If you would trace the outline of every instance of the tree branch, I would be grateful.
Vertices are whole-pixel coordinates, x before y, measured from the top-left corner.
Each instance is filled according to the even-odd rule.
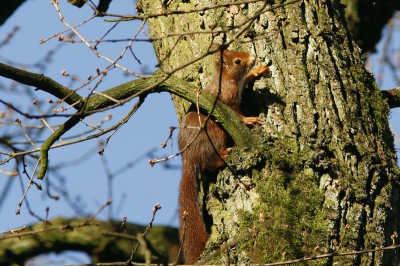
[[[391,109],[400,107],[400,87],[399,87],[388,90],[383,90],[381,91],[382,95],[383,98],[387,100],[388,104]]]
[[[1,2],[0,7],[0,25],[2,25],[8,18],[12,16],[14,12],[18,9],[19,6],[25,2],[25,0],[13,0],[15,1],[11,1]]]
[[[16,236],[11,238],[0,237],[0,266],[14,264],[23,265],[26,260],[38,255],[50,252],[57,252],[67,250],[82,251],[89,255],[92,259],[106,262],[126,260],[130,257],[132,252],[126,239],[113,237],[104,237],[102,232],[118,232],[120,227],[121,221],[92,221],[86,225],[86,219],[71,219],[57,218],[46,222],[50,224],[43,230],[43,223],[40,222],[25,229],[23,233],[15,233],[5,236]],[[177,229],[163,226],[155,226],[146,234],[146,239],[155,245],[155,249],[160,252],[169,256],[171,261],[176,258],[179,245]],[[128,236],[133,234],[142,233],[146,230],[146,227],[133,224],[127,222],[126,226],[128,234],[122,234]],[[144,262],[144,256],[139,252],[135,254],[134,260],[140,262]],[[154,260],[160,263],[164,258]],[[158,241],[161,237],[164,241]]]
[[[46,76],[22,70],[0,63],[0,75],[14,80],[23,84],[34,86],[67,102],[79,111],[69,119],[55,131],[51,135],[43,144],[40,150],[41,164],[37,177],[42,180],[47,170],[48,158],[48,152],[51,146],[65,133],[72,128],[83,118],[91,114],[119,106],[132,99],[139,96],[145,97],[149,94],[159,92],[169,92],[195,104],[197,98],[195,90],[198,89],[191,84],[175,77],[164,74],[160,70],[155,72],[153,76],[132,81],[125,83],[105,91],[100,95],[94,95],[87,100],[85,105],[82,97],[72,90],[65,87]],[[250,131],[236,114],[228,107],[218,101],[212,115],[213,119],[225,129],[239,147],[243,147],[256,148],[256,142]],[[210,94],[203,92],[199,98],[199,106],[206,111],[212,110],[215,99]],[[76,104],[79,100],[82,103]]]
[[[195,104],[197,96],[195,91],[197,88],[190,83],[178,78],[172,76],[160,83],[165,77],[159,69],[152,77],[140,79],[128,82],[115,87],[104,92],[107,95],[117,100],[123,100],[146,94],[164,92],[168,92],[180,97]],[[218,101],[212,115],[213,119],[223,127],[233,139],[238,146],[243,147],[254,146],[255,142],[252,137],[251,132],[244,124],[241,120],[230,108]],[[100,95],[96,95],[89,100],[87,106],[87,110],[99,110],[116,104]],[[201,108],[207,111],[211,111],[215,100],[210,94],[203,92],[199,98],[199,104]],[[159,84],[156,86],[153,84]]]
[[[46,140],[41,147],[40,152],[40,168],[37,174],[37,178],[42,180],[46,173],[48,165],[48,153],[52,145],[65,133],[76,125],[84,116],[74,116],[70,118],[66,121],[66,122],[58,127]]]
[[[83,102],[79,104],[77,104],[78,101],[82,101],[82,97],[74,91],[69,89],[50,78],[42,74],[39,74],[23,70],[1,63],[0,64],[0,76],[8,78],[23,84],[35,87],[40,90],[42,90],[64,101],[70,105],[74,104],[74,108],[78,110],[83,106]]]

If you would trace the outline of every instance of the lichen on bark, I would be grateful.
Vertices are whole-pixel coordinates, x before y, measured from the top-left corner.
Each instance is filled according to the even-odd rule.
[[[332,252],[345,252],[391,245],[391,235],[398,231],[400,207],[398,199],[400,188],[396,179],[399,175],[393,143],[388,123],[388,105],[382,98],[371,74],[366,71],[359,49],[346,26],[343,7],[338,0],[325,1],[314,0],[299,2],[264,11],[245,32],[228,48],[248,52],[257,56],[257,64],[269,64],[273,76],[256,83],[262,107],[258,110],[265,124],[252,130],[263,151],[243,148],[234,148],[227,166],[219,172],[216,178],[203,177],[204,191],[201,197],[211,234],[207,249],[208,254],[225,243],[233,244],[213,259],[213,263],[262,263],[298,258]],[[169,27],[182,31],[186,20],[190,18],[190,31],[208,27],[208,21],[218,21],[215,28],[228,30],[226,34],[214,34],[227,42],[241,29],[229,28],[242,22],[254,15],[264,3],[260,2],[223,8],[224,16],[204,19],[219,12],[205,11],[182,16],[168,21],[154,19],[149,29],[153,37],[161,33],[151,30],[162,27],[158,24],[169,23]],[[173,43],[165,40],[155,45],[156,53],[161,53],[161,49],[172,49],[175,55],[184,61],[205,51],[210,44],[211,36],[206,37],[202,34],[193,34],[190,39],[186,37]],[[371,265],[395,265],[399,259],[394,250],[381,252],[329,258],[312,262],[310,264]],[[183,69],[179,75],[204,87],[211,75],[210,60],[198,61],[195,69]],[[217,1],[189,1],[196,8],[214,5]],[[272,8],[279,3],[268,2],[267,8]],[[168,60],[169,68],[179,67]],[[191,48],[189,52],[185,48],[189,42]],[[175,101],[177,107],[181,101]]]

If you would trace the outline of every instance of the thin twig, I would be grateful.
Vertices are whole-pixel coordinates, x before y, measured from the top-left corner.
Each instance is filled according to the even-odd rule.
[[[15,121],[20,127],[24,134],[28,140],[32,145],[35,149],[39,149],[37,147],[31,138],[30,138],[28,134],[24,128],[21,123],[21,120],[17,118]]]
[[[18,216],[20,213],[21,207],[25,199],[28,192],[28,191],[33,183],[33,179],[35,175],[35,174],[40,162],[40,158],[39,157],[35,166],[29,182],[22,197],[22,198],[18,204],[18,208],[15,212]]]
[[[110,200],[107,200],[107,202],[99,208],[99,210],[90,217],[83,223],[86,224],[87,224],[93,220],[97,214],[98,214],[106,207],[112,203],[112,199],[108,199]]]

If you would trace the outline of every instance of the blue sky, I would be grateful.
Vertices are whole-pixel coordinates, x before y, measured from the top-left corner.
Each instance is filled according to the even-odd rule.
[[[65,185],[72,198],[80,196],[81,205],[88,214],[94,213],[108,199],[107,178],[101,159],[106,159],[111,173],[142,157],[134,166],[113,179],[113,218],[119,219],[127,215],[128,221],[146,224],[150,220],[154,204],[160,203],[162,208],[157,214],[155,223],[177,226],[177,194],[180,177],[180,158],[178,157],[169,162],[176,170],[169,170],[160,164],[150,167],[146,156],[142,156],[152,150],[154,155],[150,158],[167,156],[178,150],[175,142],[163,150],[159,144],[167,139],[169,132],[169,126],[177,126],[177,120],[170,96],[165,93],[150,95],[137,113],[111,139],[102,158],[97,154],[99,140],[104,141],[105,137],[88,141],[77,145],[68,146],[49,151],[52,166],[66,161],[70,166],[60,171],[65,179]],[[54,38],[43,44],[38,44],[40,40],[66,29],[50,1],[27,1],[17,11],[0,29],[0,39],[4,39],[17,24],[20,28],[10,44],[0,47],[0,62],[11,61],[14,66],[25,67],[39,62],[50,50],[54,51],[53,60],[43,73],[62,84],[75,89],[80,85],[76,82],[72,83],[70,78],[62,76],[61,71],[64,70],[85,80],[96,72],[96,68],[102,69],[109,64],[100,59],[83,44],[68,44],[62,45]],[[36,221],[28,213],[26,206],[22,207],[20,216],[14,214],[22,195],[18,179],[14,178],[10,187],[8,196],[0,209],[0,231],[18,227]],[[46,206],[50,207],[50,217],[63,216],[74,216],[75,212],[63,200],[55,201],[48,198],[45,193],[32,188],[28,194],[29,203],[34,212],[44,218]],[[157,63],[152,47],[147,43],[135,43],[133,49],[137,58],[141,61],[141,65],[128,53],[120,63],[129,69],[139,72],[144,68],[154,72]],[[36,115],[31,103],[33,98],[44,101],[55,98],[45,93],[35,92],[33,88],[27,89],[34,93],[33,97],[19,88],[17,95],[9,90],[10,81],[0,77],[0,98],[13,103],[25,110],[28,105]],[[61,0],[59,6],[67,21],[74,25],[91,16],[93,12],[88,7],[78,9]],[[136,102],[132,101],[119,108],[113,109],[86,119],[87,123],[96,124],[108,114],[112,114],[112,119],[103,126],[108,127],[120,121]],[[97,18],[79,29],[87,39],[98,39],[114,24],[104,23],[102,18]],[[116,69],[108,74],[98,90],[102,91],[133,79],[131,75],[124,75],[123,71]],[[131,38],[139,26],[139,22],[128,22],[119,24],[108,38]],[[107,43],[99,45],[99,51],[114,59],[120,54],[126,42],[114,44]],[[110,13],[131,14],[135,11],[132,1],[114,1],[111,6]],[[15,112],[8,120],[13,121],[18,117],[23,123],[31,125],[42,125],[41,121],[25,119]],[[77,128],[66,134],[64,138],[89,129],[81,123]],[[19,131],[17,127],[8,128],[0,125],[0,133]],[[9,171],[15,169],[15,163],[11,162],[0,167]],[[97,217],[104,220],[108,217],[110,209],[106,209]],[[80,164],[73,161],[85,154],[89,158]],[[2,174],[0,181],[0,189],[4,187],[8,178]],[[66,120],[52,118],[47,121],[53,125]],[[58,175],[50,173],[50,179],[58,184]],[[88,90],[84,88],[78,92],[82,95],[87,95]],[[51,134],[48,129],[41,139]],[[31,71],[38,72],[38,68],[27,68]],[[0,112],[6,110],[5,106],[0,106]],[[25,188],[28,179],[23,179]],[[32,167],[28,167],[28,172],[33,171]]]

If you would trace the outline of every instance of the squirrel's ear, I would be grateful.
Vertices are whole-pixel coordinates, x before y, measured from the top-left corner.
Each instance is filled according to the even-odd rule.
[[[229,61],[229,56],[230,58],[231,51],[227,49],[221,50],[221,49],[217,51],[214,54],[216,64],[219,65],[221,62],[221,52],[223,52],[222,57],[223,60],[222,61],[223,63],[228,61]]]
[[[219,50],[214,53],[215,61],[215,62],[219,64],[221,60],[221,52],[223,51]],[[223,59],[225,55],[225,51],[224,54],[223,53],[222,57]]]
[[[225,49],[223,53],[223,60],[225,63],[226,61],[228,65],[229,63],[232,59],[232,52],[230,50],[226,49]]]
[[[209,47],[208,51],[213,50],[220,49],[221,45],[221,44],[217,42],[213,42]]]

